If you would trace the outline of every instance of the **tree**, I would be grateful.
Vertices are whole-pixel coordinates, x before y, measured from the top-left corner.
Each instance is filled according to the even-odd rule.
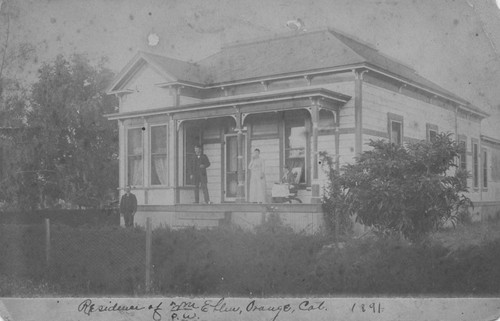
[[[334,235],[336,240],[338,241],[338,236],[348,234],[352,228],[352,221],[349,215],[346,204],[344,201],[344,193],[341,185],[340,174],[337,170],[334,169],[335,162],[329,154],[325,152],[320,152],[320,158],[323,169],[327,175],[327,180],[324,189],[322,200],[322,207],[326,226]]]
[[[104,61],[93,67],[85,57],[76,55],[70,61],[59,55],[52,63],[45,64],[40,68],[38,81],[33,85],[29,101],[29,107],[22,133],[17,135],[16,139],[25,139],[24,151],[26,156],[20,164],[18,172],[12,175],[9,182],[15,186],[15,193],[18,205],[33,208],[53,207],[57,201],[62,200],[74,206],[85,207],[98,207],[108,200],[118,184],[117,161],[118,136],[116,124],[105,119],[103,115],[114,112],[117,104],[114,97],[107,96],[104,91],[114,75],[109,70],[103,67]]]
[[[466,183],[467,173],[456,167],[455,162],[460,152],[460,146],[450,139],[450,135],[441,133],[431,141],[421,141],[407,144],[406,147],[380,140],[368,143],[373,149],[362,153],[356,160],[355,164],[350,164],[345,166],[338,180],[342,190],[342,201],[351,215],[355,215],[357,221],[378,231],[387,234],[401,233],[405,237],[411,240],[420,240],[431,231],[436,230],[449,220],[455,222],[459,212],[467,209],[473,204],[462,193],[467,191]]]

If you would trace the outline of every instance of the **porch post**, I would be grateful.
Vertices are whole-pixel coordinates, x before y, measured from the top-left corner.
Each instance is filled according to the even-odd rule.
[[[355,79],[355,97],[354,101],[355,121],[355,155],[358,156],[362,153],[362,147],[363,139],[362,135],[363,131],[362,120],[362,98],[363,78],[363,74],[367,72],[366,70],[362,71],[354,71]]]
[[[311,203],[321,203],[320,194],[320,188],[318,170],[319,170],[318,165],[319,158],[318,151],[318,130],[319,114],[319,110],[317,102],[314,102],[311,108],[312,132],[312,136],[313,140],[312,145],[312,152],[313,156],[312,165],[312,181],[311,188],[312,192]]]
[[[170,156],[169,158],[172,163],[171,169],[172,167],[173,186],[173,191],[174,195],[173,204],[177,204],[180,203],[179,178],[179,165],[178,158],[179,158],[178,154],[179,150],[178,145],[178,133],[179,127],[178,129],[177,121],[174,119],[173,114],[171,114],[169,120],[171,131],[170,142],[169,147],[170,145]]]
[[[242,127],[242,116],[240,111],[238,109],[236,116],[237,143],[237,169],[238,183],[236,197],[236,203],[245,203],[245,196],[244,194],[245,190],[245,186],[244,167],[243,169],[244,162],[243,158],[244,152],[243,136]]]
[[[118,197],[120,198],[125,187],[127,183],[127,174],[128,174],[126,166],[126,155],[127,157],[126,150],[127,132],[125,127],[124,120],[120,119],[118,122],[119,134],[119,142],[120,146],[119,151],[119,178]]]

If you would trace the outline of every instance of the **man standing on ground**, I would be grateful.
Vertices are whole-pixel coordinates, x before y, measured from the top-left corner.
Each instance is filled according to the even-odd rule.
[[[122,197],[120,203],[120,213],[123,215],[125,223],[125,227],[133,227],[134,223],[133,223],[135,212],[136,214],[137,208],[137,200],[135,195],[131,193],[131,187],[127,186],[125,190],[126,192]]]
[[[210,167],[210,163],[208,157],[204,154],[202,154],[200,146],[195,146],[195,156],[193,160],[193,174],[191,175],[191,179],[194,179],[195,189],[195,203],[199,203],[199,188],[201,184],[201,186],[204,196],[205,203],[211,204],[208,191],[207,184],[207,173],[206,168]]]

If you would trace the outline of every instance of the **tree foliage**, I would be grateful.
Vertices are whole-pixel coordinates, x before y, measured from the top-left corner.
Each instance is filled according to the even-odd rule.
[[[467,191],[466,183],[467,173],[459,169],[455,164],[461,147],[450,139],[450,135],[441,133],[431,141],[420,141],[402,146],[381,140],[368,143],[373,149],[362,153],[354,163],[345,166],[338,180],[342,190],[342,202],[349,213],[356,216],[357,221],[378,231],[389,234],[400,233],[405,237],[412,240],[422,239],[428,232],[438,229],[447,221],[455,222],[458,213],[469,208],[473,204],[462,193]]]
[[[74,206],[85,207],[97,207],[105,201],[117,186],[118,174],[117,158],[118,138],[116,124],[105,119],[102,115],[114,112],[117,104],[114,97],[105,95],[105,89],[113,77],[112,72],[102,66],[104,61],[93,67],[84,56],[75,56],[68,60],[59,55],[53,62],[45,64],[40,68],[38,81],[33,85],[24,117],[24,124],[16,133],[15,138],[23,149],[24,155],[19,161],[18,171],[12,174],[7,183],[12,191],[7,197],[11,203],[16,203],[21,207],[38,208],[51,207],[61,200]]]
[[[336,238],[341,235],[346,235],[352,230],[352,221],[349,215],[346,204],[344,201],[344,194],[342,189],[339,171],[335,170],[335,162],[331,155],[325,152],[320,152],[321,163],[324,171],[327,175],[327,180],[324,189],[322,201],[322,206],[326,227],[332,232]]]

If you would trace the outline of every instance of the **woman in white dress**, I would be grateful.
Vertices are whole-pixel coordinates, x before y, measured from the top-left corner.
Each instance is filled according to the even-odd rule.
[[[260,149],[255,149],[252,155],[252,159],[249,165],[249,169],[251,172],[250,180],[249,199],[250,202],[265,203],[266,201],[266,190],[265,169],[265,165],[264,161],[260,156]]]

